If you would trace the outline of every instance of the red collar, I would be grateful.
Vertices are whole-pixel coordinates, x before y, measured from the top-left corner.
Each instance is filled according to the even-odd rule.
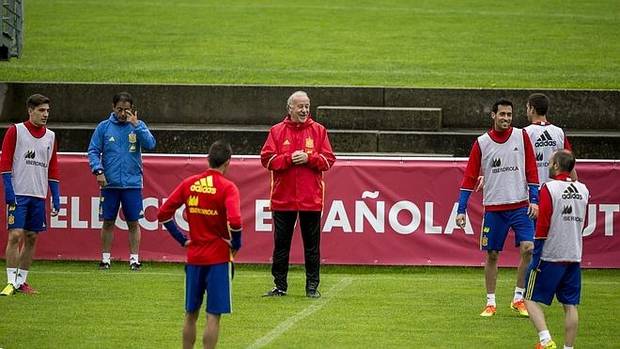
[[[24,125],[33,136],[37,138],[41,138],[46,132],[46,127],[44,126],[36,127],[33,123],[28,120],[24,122]]]
[[[511,127],[507,130],[503,131],[498,131],[493,128],[488,133],[492,140],[498,143],[502,143],[506,142],[511,135],[513,130],[513,127]]]
[[[570,174],[567,172],[560,172],[550,178],[563,181],[570,181]]]

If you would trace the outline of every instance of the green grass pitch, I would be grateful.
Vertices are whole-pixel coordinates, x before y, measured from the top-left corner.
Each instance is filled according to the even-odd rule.
[[[528,0],[524,1],[458,0],[436,1],[386,0],[322,0],[302,2],[278,1],[112,0],[27,0],[26,4],[25,43],[22,58],[0,63],[0,81],[54,81],[148,83],[318,85],[400,86],[430,87],[620,88],[620,0],[549,1]]]
[[[492,318],[482,318],[478,316],[484,304],[483,270],[476,268],[373,267],[323,267],[321,288],[323,296],[319,301],[305,298],[303,267],[293,267],[289,279],[289,295],[281,298],[261,298],[262,294],[272,286],[269,267],[241,265],[237,269],[233,285],[233,315],[223,316],[219,347],[225,348],[532,348],[538,337],[528,319],[519,318],[509,308],[514,283],[515,269],[501,269],[498,281],[498,314]],[[130,272],[125,263],[117,262],[110,271],[98,271],[95,262],[51,262],[35,261],[28,281],[41,292],[33,297],[21,294],[0,298],[0,348],[176,348],[181,346],[181,330],[184,313],[184,274],[182,264],[146,263],[142,272]],[[617,348],[620,341],[616,311],[620,306],[620,272],[615,270],[584,270],[582,304],[580,308],[580,326],[576,344],[581,348]],[[556,342],[561,343],[563,338],[561,305],[554,303],[546,312],[551,332]],[[198,326],[204,328],[204,312]]]

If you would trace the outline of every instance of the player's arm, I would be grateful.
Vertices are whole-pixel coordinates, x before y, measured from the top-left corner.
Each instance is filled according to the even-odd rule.
[[[309,167],[316,169],[320,171],[326,171],[332,167],[336,159],[331,146],[328,136],[327,131],[323,128],[322,135],[320,145],[318,152],[314,152],[309,155],[308,162]]]
[[[141,146],[145,149],[150,150],[155,149],[156,145],[156,141],[154,137],[144,122],[140,120],[134,130],[135,130],[136,134]]]
[[[476,185],[480,173],[481,161],[481,151],[477,139],[473,145],[470,154],[461,185],[459,196],[456,220],[456,225],[464,229],[466,221],[466,211],[469,198]]]
[[[59,174],[57,154],[57,144],[58,143],[54,142],[54,146],[52,154],[48,168],[48,183],[50,190],[51,194],[52,210],[51,215],[56,216],[60,208],[60,195]]]
[[[173,219],[176,210],[184,204],[186,200],[185,189],[185,181],[184,181],[176,187],[166,201],[162,205],[159,210],[157,216],[159,222],[163,224],[172,237],[182,246],[187,246],[190,240],[180,231]]]
[[[525,156],[525,172],[528,185],[529,199],[528,216],[533,219],[537,218],[539,209],[538,204],[539,200],[538,196],[539,186],[538,172],[536,162],[535,152],[530,139],[526,131],[523,129],[523,137]]]
[[[261,162],[264,167],[269,170],[274,171],[283,170],[292,167],[292,158],[291,153],[279,153],[278,149],[273,133],[274,128],[272,128],[269,133],[266,141],[261,150]]]
[[[225,206],[226,208],[228,225],[230,230],[230,243],[231,249],[235,252],[240,249],[242,244],[241,240],[242,230],[242,226],[240,210],[240,197],[239,192],[237,186],[231,185],[227,191],[225,202]]]
[[[536,222],[534,255],[536,258],[540,258],[544,244],[548,235],[553,209],[553,205],[549,190],[546,185],[543,185],[540,191],[539,209],[537,221]]]
[[[15,205],[15,194],[11,179],[12,179],[12,170],[13,160],[16,144],[16,126],[13,125],[8,128],[5,134],[2,145],[2,151],[0,157],[0,172],[2,174],[4,186],[5,200],[6,205]]]
[[[103,139],[104,135],[102,130],[101,123],[95,128],[88,147],[87,152],[89,163],[90,168],[92,173],[96,174],[100,171],[103,172],[103,167],[101,162],[101,158],[103,151]]]

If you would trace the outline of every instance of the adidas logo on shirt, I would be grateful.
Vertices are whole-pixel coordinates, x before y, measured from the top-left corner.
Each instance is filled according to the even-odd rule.
[[[497,158],[492,160],[492,167],[497,167],[501,166],[501,158]]]
[[[576,187],[572,182],[564,191],[562,195],[562,199],[576,199],[580,200],[584,198],[583,197],[578,191]]]
[[[29,159],[34,159],[36,156],[36,154],[34,150],[30,150],[26,151],[26,152],[24,156],[24,158]]]
[[[536,161],[543,161],[544,159],[543,153],[536,153]]]
[[[535,147],[556,146],[557,142],[554,140],[552,138],[548,132],[549,131],[545,130],[536,141],[534,145]]]

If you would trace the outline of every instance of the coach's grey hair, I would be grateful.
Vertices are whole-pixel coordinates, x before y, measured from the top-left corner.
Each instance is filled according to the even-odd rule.
[[[301,90],[297,91],[296,91],[292,94],[290,96],[287,101],[286,109],[288,113],[289,112],[293,102],[293,100],[294,98],[300,96],[304,96],[309,98],[308,94],[304,91]]]

